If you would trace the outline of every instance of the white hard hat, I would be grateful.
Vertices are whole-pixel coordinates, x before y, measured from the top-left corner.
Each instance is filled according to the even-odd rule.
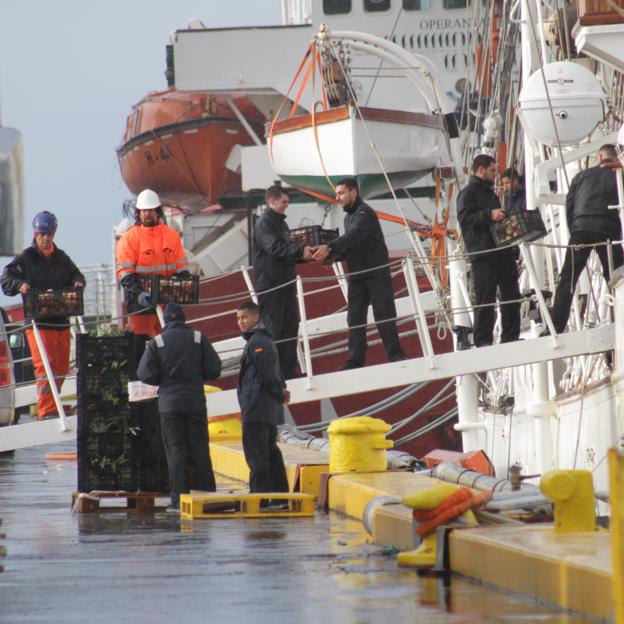
[[[144,210],[155,209],[161,206],[161,202],[157,193],[149,189],[145,189],[137,196],[136,205],[137,210]]]

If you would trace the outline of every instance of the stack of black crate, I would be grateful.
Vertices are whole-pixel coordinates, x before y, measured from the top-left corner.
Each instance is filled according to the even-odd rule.
[[[136,451],[136,458],[139,476],[139,490],[145,492],[166,492],[169,488],[168,468],[162,438],[157,400],[130,403],[130,411],[133,421],[138,423],[139,429]],[[145,348],[148,336],[135,336],[134,355],[137,365]],[[136,366],[134,372],[136,375]],[[136,379],[135,375],[132,379]]]
[[[129,403],[127,381],[135,380],[137,364],[145,347],[146,337],[127,334],[120,336],[94,336],[83,334],[78,336],[76,351],[78,370],[77,385],[78,415],[78,489],[81,493],[96,490],[121,490],[129,492],[165,492],[168,488],[168,476],[156,400],[146,403]]]

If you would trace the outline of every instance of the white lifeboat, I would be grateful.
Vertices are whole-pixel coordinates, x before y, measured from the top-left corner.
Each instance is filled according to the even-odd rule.
[[[438,164],[444,140],[444,125],[441,116],[426,113],[362,107],[358,108],[348,104],[337,108],[298,116],[267,124],[266,129],[270,154],[274,171],[285,183],[310,193],[334,197],[333,185],[342,178],[353,177],[358,181],[361,195],[365,198],[377,196],[389,192],[384,170],[395,189],[408,186],[427,174]]]

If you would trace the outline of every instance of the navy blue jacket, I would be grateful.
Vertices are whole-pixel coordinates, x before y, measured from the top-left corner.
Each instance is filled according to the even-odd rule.
[[[24,283],[28,283],[31,288],[46,290],[60,290],[73,287],[78,282],[86,286],[86,279],[68,255],[55,245],[53,253],[47,257],[40,252],[34,242],[6,266],[0,279],[4,295],[13,296],[19,294],[19,289]],[[64,316],[46,319],[44,324],[50,329],[63,329],[68,327],[68,318]]]
[[[189,410],[204,410],[206,405],[204,391],[204,382],[218,378],[221,373],[221,360],[206,336],[178,321],[173,321],[165,325],[161,334],[151,339],[140,361],[137,373],[138,378],[145,383],[159,386],[159,412],[167,412]]]
[[[255,224],[253,235],[253,254],[254,286],[257,291],[266,290],[290,281],[294,280],[296,276],[295,263],[303,256],[303,244],[291,243],[289,237],[289,230],[286,220],[286,216],[267,208]]]
[[[284,424],[283,396],[286,385],[280,370],[278,354],[271,335],[261,321],[256,326],[241,335],[247,341],[241,359],[240,373],[237,385],[237,393],[243,422],[259,422],[275,425]]]
[[[343,208],[345,215],[344,223],[345,233],[341,236],[328,244],[329,250],[337,255],[346,259],[350,272],[357,272],[387,264],[389,260],[388,251],[378,217],[374,210],[358,196],[352,204]],[[365,273],[354,278],[375,277],[374,273]]]

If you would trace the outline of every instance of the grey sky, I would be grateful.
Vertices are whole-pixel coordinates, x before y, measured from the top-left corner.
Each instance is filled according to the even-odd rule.
[[[280,24],[280,0],[110,0],[106,2],[90,0],[1,0],[0,5],[0,98],[1,124],[22,130],[24,151],[26,196],[24,245],[30,242],[32,217],[40,210],[51,210],[60,219],[56,242],[79,264],[110,263],[112,256],[111,227],[120,221],[122,201],[130,196],[120,176],[115,152],[132,106],[150,91],[165,88],[165,46],[172,31],[185,27],[192,17],[198,17],[209,27]],[[17,299],[8,300],[0,294],[0,301],[17,303]],[[10,259],[0,257],[0,269]],[[241,54],[253,52],[241,49]]]

